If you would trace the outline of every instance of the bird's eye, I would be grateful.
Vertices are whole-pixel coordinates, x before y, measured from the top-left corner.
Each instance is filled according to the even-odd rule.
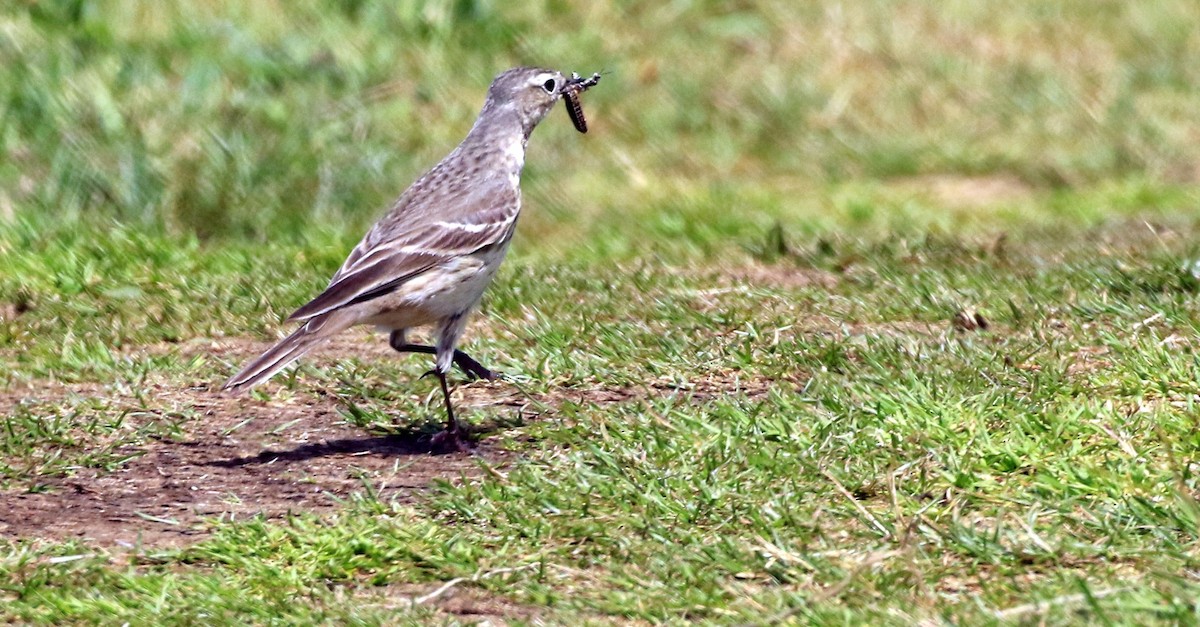
[[[555,79],[551,78],[544,82],[542,86],[544,90],[548,93],[554,93],[556,88],[557,84]]]

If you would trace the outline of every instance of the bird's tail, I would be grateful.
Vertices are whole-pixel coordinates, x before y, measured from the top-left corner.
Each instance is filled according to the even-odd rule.
[[[240,371],[224,383],[221,389],[239,392],[269,379],[295,360],[334,334],[343,330],[350,325],[340,324],[330,318],[340,318],[340,316],[322,316],[309,321],[287,337],[281,340],[261,355],[250,362]]]

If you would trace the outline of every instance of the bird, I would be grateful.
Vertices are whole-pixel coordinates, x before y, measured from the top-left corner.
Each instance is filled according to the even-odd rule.
[[[470,442],[453,409],[446,376],[454,364],[470,378],[495,379],[498,375],[456,347],[471,315],[507,253],[521,209],[520,178],[530,135],[560,99],[567,98],[569,111],[578,106],[578,94],[599,82],[599,73],[586,78],[537,67],[515,67],[497,75],[488,89],[486,99],[470,131],[456,148],[408,187],[352,250],[325,290],[287,318],[302,325],[247,364],[223,384],[222,390],[237,393],[269,379],[299,357],[344,330],[357,325],[372,325],[388,334],[389,345],[398,352],[431,354],[435,359],[434,368],[421,376],[435,376],[440,384],[447,417],[445,429],[435,437],[435,445],[452,450],[468,450]],[[410,343],[406,333],[414,327],[432,327],[433,346]]]

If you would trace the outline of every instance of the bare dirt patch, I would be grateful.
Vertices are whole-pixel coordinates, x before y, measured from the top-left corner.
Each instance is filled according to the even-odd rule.
[[[513,454],[484,439],[474,453],[433,454],[427,437],[419,435],[376,436],[344,423],[335,400],[317,397],[281,403],[267,403],[243,397],[231,398],[201,389],[173,390],[166,386],[157,386],[151,393],[188,397],[183,401],[203,418],[187,424],[188,433],[179,441],[150,441],[124,452],[134,457],[111,473],[85,467],[69,477],[47,478],[36,492],[0,492],[0,535],[57,539],[80,538],[111,546],[176,545],[204,535],[208,518],[276,517],[290,512],[327,510],[369,483],[382,499],[406,502],[418,498],[436,478],[455,479],[479,474],[482,463],[502,466]]]
[[[928,175],[894,180],[891,184],[896,188],[914,193],[928,196],[941,205],[966,209],[1025,202],[1034,197],[1034,189],[1017,177],[1010,175],[976,176],[942,175]]]
[[[320,392],[274,393],[269,401],[217,393],[209,385],[189,387],[173,381],[143,382],[136,397],[127,385],[61,384],[29,385],[0,394],[0,415],[9,415],[17,403],[33,399],[50,403],[72,399],[96,399],[106,406],[135,408],[143,421],[163,420],[185,409],[191,417],[183,422],[180,435],[122,446],[119,453],[129,458],[111,471],[79,467],[67,476],[37,477],[37,491],[25,487],[0,489],[0,537],[86,540],[108,547],[178,546],[205,536],[213,520],[261,516],[276,518],[291,512],[332,510],[368,484],[381,500],[405,503],[420,501],[435,480],[459,481],[479,476],[489,467],[500,470],[519,455],[485,433],[473,453],[434,454],[427,434],[376,435],[346,422],[341,400]],[[777,385],[792,388],[799,384],[740,377],[735,373],[715,373],[688,381],[658,380],[636,387],[605,387],[600,383],[561,389],[533,398],[507,382],[477,382],[457,387],[454,400],[459,407],[485,407],[496,417],[520,412],[522,420],[535,419],[565,402],[604,404],[624,403],[673,394],[705,401],[728,393],[760,397]],[[196,340],[176,349],[183,353],[204,352],[237,363],[265,348],[267,343],[236,339]],[[378,343],[385,358],[395,358],[384,342],[365,342],[351,335],[342,340],[357,354]],[[330,346],[317,359],[330,358],[339,346]],[[506,428],[497,424],[483,427],[484,431]],[[149,353],[166,347],[148,347]]]
[[[459,580],[457,584],[453,581],[445,583],[429,584],[395,584],[380,588],[372,588],[365,594],[356,595],[359,604],[391,610],[403,611],[422,606],[431,608],[441,620],[451,622],[468,621],[472,624],[506,625],[515,620],[523,624],[542,618],[548,612],[546,608],[519,603],[504,596],[495,594],[477,586],[474,582]]]
[[[784,262],[768,264],[756,262],[736,265],[713,271],[708,269],[698,272],[691,269],[676,269],[675,272],[686,276],[699,286],[706,286],[687,290],[687,293],[700,297],[708,297],[761,288],[792,290],[814,287],[829,289],[835,288],[840,280],[837,274],[821,269],[800,266]]]
[[[800,267],[785,263],[775,264],[754,264],[731,268],[726,274],[722,283],[738,286],[784,288],[782,289],[798,289],[812,287],[827,289],[836,288],[840,278],[834,273],[822,269]]]

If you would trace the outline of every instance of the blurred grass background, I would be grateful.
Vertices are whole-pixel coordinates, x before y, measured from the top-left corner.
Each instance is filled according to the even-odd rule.
[[[473,121],[491,77],[510,65],[537,64],[582,72],[609,71],[585,102],[594,131],[580,138],[558,111],[533,140],[525,179],[527,213],[522,230],[527,254],[648,252],[657,240],[682,239],[704,250],[708,239],[754,239],[778,223],[802,230],[822,229],[830,220],[895,225],[946,220],[945,207],[911,204],[913,196],[964,176],[969,196],[982,176],[996,205],[1020,206],[1025,198],[1095,192],[1141,208],[1175,198],[1200,178],[1200,35],[1200,4],[1190,1],[1122,2],[868,0],[828,3],[790,1],[639,3],[359,0],[160,1],[17,0],[0,12],[0,216],[24,216],[43,224],[101,219],[198,238],[304,239],[318,232],[354,239],[413,178],[455,146]],[[992,214],[969,211],[951,218],[967,225]]]

